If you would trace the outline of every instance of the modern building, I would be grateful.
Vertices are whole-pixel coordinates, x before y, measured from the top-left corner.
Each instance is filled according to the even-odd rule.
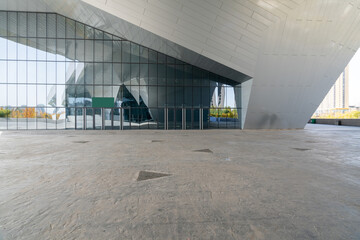
[[[140,129],[144,128],[169,129],[240,128],[263,128],[268,129],[303,128],[336,79],[360,46],[360,31],[355,27],[359,24],[358,12],[360,1],[282,0],[248,0],[226,1],[208,0],[158,1],[104,0],[2,0],[0,7],[0,129]]]
[[[315,112],[315,115],[319,115],[324,114],[331,113],[334,111],[344,109],[349,109],[349,66],[347,66],[336,81],[318,108]]]

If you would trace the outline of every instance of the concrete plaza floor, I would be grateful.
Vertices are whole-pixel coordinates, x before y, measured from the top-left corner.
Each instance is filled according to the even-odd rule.
[[[360,128],[338,126],[308,125],[305,130],[272,131],[260,130],[150,131],[3,131],[0,136],[0,239],[217,239],[360,239]],[[172,175],[137,182],[138,171],[153,171]]]

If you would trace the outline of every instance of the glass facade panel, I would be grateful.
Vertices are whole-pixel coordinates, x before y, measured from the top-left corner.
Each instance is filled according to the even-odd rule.
[[[95,86],[94,89],[94,97],[104,97],[103,94],[103,86]]]
[[[66,24],[66,28],[65,26],[66,32],[66,38],[75,38],[75,21],[71,19],[67,18],[66,18],[65,22]]]
[[[65,75],[66,73],[65,79],[65,83],[70,84],[74,84],[75,80],[75,63],[73,62],[66,62],[65,65]]]
[[[65,108],[56,108],[56,128],[59,129],[65,129],[66,127],[65,123],[66,117],[66,113]]]
[[[104,34],[103,31],[96,29],[94,29],[94,38],[97,39],[103,39],[104,38]]]
[[[36,58],[34,60],[42,61],[46,61],[46,51],[45,53],[46,45],[46,39],[36,39],[36,46],[35,44],[34,47],[35,49],[36,47]],[[34,41],[34,45],[35,43],[35,39]]]
[[[28,13],[27,16],[28,16],[27,21],[27,28],[28,32],[27,36],[30,37],[36,37],[36,25],[37,21],[36,17],[36,13]]]
[[[32,39],[28,39],[27,46],[28,44],[27,51],[27,60],[30,61],[36,61],[37,59],[37,48],[36,50],[37,45],[36,40],[35,38],[30,38]]]
[[[31,85],[27,85],[28,94],[27,95],[28,99],[27,97],[27,103],[28,107],[36,107],[36,85],[32,84]]]
[[[130,84],[134,86],[137,85],[139,85],[139,76],[140,72],[139,68],[139,64],[131,64],[131,73]]]
[[[46,80],[47,84],[55,84],[56,82],[56,63],[54,62],[47,62],[47,70],[46,68],[47,75]]]
[[[85,59],[85,45],[84,40],[76,40],[76,60],[79,61],[84,61]]]
[[[76,128],[77,130],[81,130],[84,129],[85,125],[84,127],[84,113],[82,108],[76,108]]]
[[[86,63],[85,66],[85,71],[84,75],[85,73],[84,79],[85,77],[85,84],[89,84],[89,85],[93,84],[94,80],[94,68],[93,63]]]
[[[102,109],[100,108],[95,108],[93,109],[94,113],[94,129],[100,130],[101,129],[102,129],[103,122],[102,118],[103,120],[102,113]]]
[[[76,23],[76,38],[80,39],[84,39],[85,35],[85,28],[84,24],[77,22]]]
[[[94,84],[99,85],[103,85],[103,74],[104,76],[103,67],[103,63],[98,63],[94,64],[94,75],[95,73],[94,80]]]
[[[131,62],[136,63],[138,63],[140,61],[139,56],[139,45],[135,44],[136,43],[131,43]]]
[[[59,84],[65,84],[66,74],[65,75],[66,71],[65,73],[66,69],[66,66],[64,62],[60,62],[56,63],[56,83]]]
[[[25,12],[21,12],[19,13],[18,14],[18,36],[23,37],[27,37],[27,14]]]
[[[166,80],[166,65],[164,64],[158,64],[158,85],[160,85],[165,86],[167,81]]]
[[[56,105],[58,106],[62,106],[62,107],[66,105],[65,92],[65,85],[56,85]]]
[[[8,91],[8,101],[7,99],[8,106],[12,106],[16,107],[17,105],[17,85],[13,84],[9,84],[7,89]]]
[[[6,109],[0,108],[0,129],[2,130],[6,130],[7,128],[7,112],[10,111]]]
[[[17,13],[15,12],[8,12],[7,15],[7,20],[8,36],[17,36]]]
[[[47,39],[47,61],[56,61],[56,39]]]
[[[157,64],[149,64],[149,73],[148,77],[149,85],[157,85],[158,72],[157,69]]]
[[[104,63],[104,84],[107,85],[112,85],[112,69],[113,65],[110,63]]]
[[[56,120],[57,122],[56,115],[56,108],[46,108],[46,125],[47,129],[56,129]]]
[[[113,66],[113,77],[112,75],[113,81],[113,85],[120,85],[122,83],[121,76],[121,64],[117,63],[114,63]]]
[[[7,62],[5,61],[1,61],[0,59],[0,71],[2,74],[2,76],[0,76],[0,83],[6,83],[7,81]],[[4,86],[6,86],[5,84]]]
[[[122,62],[126,62],[129,63],[130,61],[130,42],[126,41],[122,41]]]
[[[7,12],[0,12],[0,36],[7,36]]]
[[[18,83],[27,83],[27,65],[26,61],[18,61],[17,64],[17,71],[18,71],[17,75],[17,79]]]
[[[27,60],[27,45],[26,47],[27,39],[25,38],[18,38],[19,45],[18,43],[17,46],[18,48],[17,55],[18,53],[17,60]]]
[[[0,60],[8,59],[7,58],[7,39],[3,38],[0,38]]]
[[[37,29],[37,37],[45,38],[46,36],[46,29],[47,31],[46,22],[46,14],[42,13],[37,13],[37,19],[36,23]]]
[[[113,58],[113,62],[121,62],[121,41],[112,41],[113,46],[112,51],[113,49],[113,55],[112,53]]]
[[[88,39],[94,39],[94,30],[93,28],[89,26],[85,26],[85,38]]]
[[[153,50],[149,49],[149,63],[157,63],[157,52]]]
[[[48,83],[47,88],[47,98],[46,96],[47,107],[53,106],[51,107],[53,107],[57,106],[56,99],[57,101],[56,94],[56,85],[49,85]]]
[[[157,56],[158,54],[157,61],[159,63],[166,63],[166,56],[163,54],[158,52]]]
[[[3,107],[7,106],[7,85],[3,84],[0,84],[0,106],[4,106]]]
[[[46,66],[47,66],[46,62],[37,62],[37,83],[44,84],[46,83]]]
[[[65,56],[66,50],[65,43],[65,39],[57,39],[57,43],[56,47],[57,51],[56,50],[57,56],[56,54],[56,59],[59,63],[61,61],[65,61]]]
[[[111,130],[113,125],[113,120],[112,122],[113,116],[112,109],[106,108],[104,109],[103,110],[103,114],[104,114],[103,118],[104,122],[103,121],[104,129],[107,130]]]
[[[49,13],[33,13],[0,11],[0,92],[0,129],[148,129],[163,128],[178,129],[183,128],[182,119],[186,120],[186,128],[191,129],[219,127],[228,128],[240,128],[241,96],[240,84],[155,51],[57,14]],[[107,97],[115,99],[114,109],[92,108],[92,97]],[[202,119],[203,123],[198,122]]]
[[[124,63],[126,64],[122,64],[122,80],[125,84],[129,84],[130,80],[131,66],[131,64]]]
[[[175,87],[175,106],[179,107],[183,107],[184,105],[184,87],[180,86],[176,86],[178,87]]]
[[[148,64],[140,64],[140,85],[145,86],[149,84],[149,77],[148,77],[149,75]]]
[[[65,50],[67,61],[71,61],[75,59],[75,45],[76,41],[73,39],[67,39],[65,42]]]
[[[104,48],[104,41],[102,40],[95,40],[94,45],[95,45],[94,48],[94,60],[97,62],[103,62],[104,56],[103,58],[104,50],[103,52]]]
[[[86,110],[85,108],[86,114],[86,120],[85,118],[86,124],[85,122],[86,126],[86,129],[93,129],[94,125],[93,116],[93,109],[91,108],[87,108]]]
[[[56,14],[47,14],[47,28],[46,30],[48,39],[49,38],[56,38]]]
[[[148,60],[149,56],[148,55],[148,50],[150,49],[140,46],[140,63],[148,63]]]
[[[85,61],[89,61],[89,62],[94,60],[94,41],[90,40],[85,40]]]
[[[112,55],[113,51],[112,53],[112,41],[104,41],[103,46],[104,44],[104,62],[112,62],[112,57],[113,59]]]
[[[37,125],[36,120],[36,109],[35,107],[29,108],[29,107],[26,109],[27,113],[27,117],[26,115],[27,121],[27,128],[30,129],[36,129]]]
[[[9,37],[7,43],[7,56],[8,60],[17,60],[17,46],[16,41],[17,43],[17,38],[15,37]]]
[[[10,107],[6,109],[10,110],[10,113],[7,118],[7,126],[9,130],[16,130],[17,128],[17,120],[18,112],[16,108],[14,108]]]
[[[75,120],[76,122],[75,113],[75,108],[66,108],[65,117],[65,128],[68,129],[75,129]]]
[[[17,81],[17,62],[15,61],[9,61],[7,64],[7,82],[10,83],[16,83]]]
[[[18,95],[17,93],[18,98],[17,103],[18,105],[16,106],[26,107],[27,105],[27,86],[24,84],[19,84],[17,89],[18,91]]]
[[[65,17],[58,15],[57,16],[56,22],[57,38],[65,38]]]
[[[47,101],[46,94],[47,93],[46,89],[46,85],[42,85],[38,84],[37,87],[37,100],[36,104],[38,104],[35,106],[40,107],[45,107],[47,105]]]

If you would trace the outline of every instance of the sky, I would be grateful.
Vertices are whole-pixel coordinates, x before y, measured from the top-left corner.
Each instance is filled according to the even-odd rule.
[[[360,48],[352,59],[349,64],[349,105],[352,106],[356,106],[360,107]]]

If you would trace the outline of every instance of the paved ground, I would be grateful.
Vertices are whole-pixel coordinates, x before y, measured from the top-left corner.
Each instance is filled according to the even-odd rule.
[[[360,128],[338,126],[310,125],[304,130],[272,131],[212,130],[208,131],[82,131],[2,132],[0,139],[0,239],[214,239],[360,239]],[[155,171],[172,175],[143,181],[137,181],[139,171]],[[141,178],[152,175],[145,172]],[[205,149],[212,151],[195,151]]]

